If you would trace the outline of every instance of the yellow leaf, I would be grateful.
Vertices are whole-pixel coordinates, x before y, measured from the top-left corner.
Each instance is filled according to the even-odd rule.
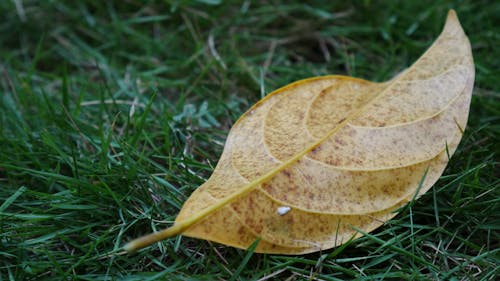
[[[354,230],[372,231],[394,216],[396,210],[414,197],[423,194],[436,182],[459,143],[467,120],[474,78],[474,68],[470,44],[462,29],[454,11],[450,11],[443,32],[429,49],[409,68],[388,82],[376,83],[344,76],[325,76],[298,81],[273,92],[250,108],[236,123],[230,131],[223,153],[213,174],[208,181],[197,189],[186,202],[172,227],[132,241],[123,248],[129,252],[177,234],[210,240],[240,248],[247,248],[258,238],[262,238],[255,251],[269,253],[300,254],[332,248],[360,235]]]

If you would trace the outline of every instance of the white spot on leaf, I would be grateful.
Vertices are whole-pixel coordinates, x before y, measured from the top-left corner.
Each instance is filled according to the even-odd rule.
[[[291,209],[291,207],[285,206],[280,206],[282,207],[278,207],[277,210],[278,215],[282,216],[289,212]]]

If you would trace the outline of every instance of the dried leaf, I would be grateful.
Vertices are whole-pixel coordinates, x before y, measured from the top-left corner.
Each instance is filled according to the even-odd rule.
[[[262,238],[255,252],[294,254],[308,253],[337,246],[359,235],[354,228],[370,232],[395,215],[395,211],[414,197],[425,193],[438,179],[459,142],[466,125],[474,78],[474,68],[470,44],[461,27],[454,11],[450,11],[442,34],[417,62],[393,79],[384,83],[375,83],[345,76],[325,76],[298,81],[275,91],[257,103],[242,116],[231,129],[223,153],[213,174],[208,181],[197,189],[186,202],[171,228],[140,238],[126,245],[124,249],[131,251],[177,234],[210,240],[240,248],[248,248],[257,238]]]

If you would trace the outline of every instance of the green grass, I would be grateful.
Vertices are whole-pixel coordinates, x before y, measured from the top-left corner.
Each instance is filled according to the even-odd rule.
[[[500,141],[500,59],[498,26],[500,10],[499,1],[406,1],[402,3],[370,1],[307,5],[288,1],[265,1],[261,3],[225,4],[218,1],[96,1],[53,1],[14,0],[0,2],[0,238],[0,280],[227,280],[254,280],[267,277],[271,280],[381,280],[493,280],[499,274],[500,187],[499,159]],[[133,255],[107,255],[134,237],[170,225],[189,194],[209,177],[222,151],[227,132],[239,115],[268,92],[299,79],[326,74],[344,74],[377,81],[388,79],[412,63],[440,33],[448,8],[455,8],[471,41],[476,67],[476,78],[469,122],[460,146],[442,177],[431,191],[375,232],[335,249],[302,256],[287,256],[255,254],[200,240],[179,237],[164,241]]]

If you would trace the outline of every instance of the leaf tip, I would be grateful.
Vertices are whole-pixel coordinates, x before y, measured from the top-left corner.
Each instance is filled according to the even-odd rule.
[[[443,30],[443,33],[447,34],[450,36],[456,36],[460,37],[465,36],[465,34],[462,27],[459,19],[455,10],[451,9],[448,12],[447,16]]]
[[[458,17],[455,10],[454,9],[450,9],[448,12],[447,17],[448,20],[453,19],[457,20],[458,18]]]
[[[454,9],[450,9],[448,12],[446,20],[445,25],[460,25],[460,20],[459,22],[458,16],[455,10]]]

